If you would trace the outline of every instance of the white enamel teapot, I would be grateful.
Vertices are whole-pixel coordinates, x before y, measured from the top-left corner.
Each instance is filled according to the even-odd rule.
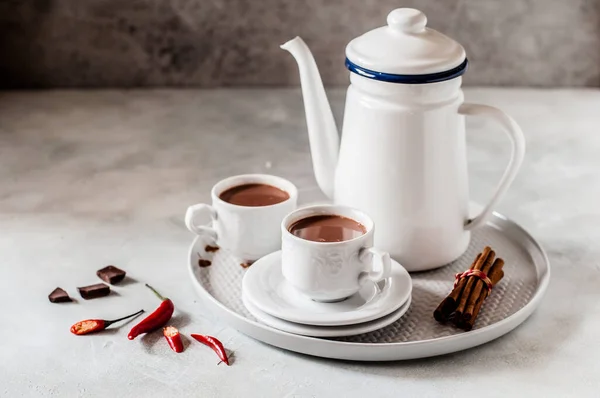
[[[525,142],[521,130],[512,118],[496,108],[484,105],[465,103],[461,87],[462,75],[467,69],[467,60],[463,46],[443,34],[426,27],[427,17],[418,10],[400,7],[387,16],[387,25],[368,32],[352,40],[346,47],[346,66],[350,73],[350,84],[347,94],[341,142],[316,63],[306,44],[298,37],[280,46],[295,56],[299,69],[315,176],[322,191],[336,203],[355,207],[368,213],[375,221],[375,246],[388,252],[409,271],[421,271],[445,265],[461,256],[468,247],[471,230],[483,225],[513,180],[522,162],[525,151]],[[508,135],[512,143],[511,159],[491,200],[475,218],[469,220],[468,209],[469,204],[464,115],[482,116],[496,121]]]

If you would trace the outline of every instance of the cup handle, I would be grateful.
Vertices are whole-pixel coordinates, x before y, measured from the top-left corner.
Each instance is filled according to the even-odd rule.
[[[217,233],[215,229],[211,227],[203,225],[197,225],[194,221],[197,217],[203,213],[205,214],[208,212],[213,222],[217,220],[217,213],[215,209],[211,206],[207,204],[197,204],[189,207],[188,208],[185,215],[185,223],[187,228],[192,232],[198,235],[205,235],[209,236],[216,241],[217,239]]]
[[[470,230],[478,227],[484,224],[493,211],[494,208],[503,196],[514,179],[522,163],[525,152],[525,140],[521,129],[515,121],[509,116],[500,110],[490,106],[477,104],[463,103],[459,108],[459,113],[463,115],[472,116],[482,116],[493,120],[500,124],[511,140],[512,146],[511,158],[507,167],[492,197],[481,213],[474,218],[467,221],[464,226],[465,230]]]
[[[359,276],[359,285],[361,285],[368,281],[371,281],[375,283],[390,276],[391,272],[391,262],[389,253],[380,250],[372,247],[368,248],[362,248],[359,253],[359,258],[362,263],[368,264],[369,271],[361,272]],[[374,265],[379,262],[379,266],[377,272]]]

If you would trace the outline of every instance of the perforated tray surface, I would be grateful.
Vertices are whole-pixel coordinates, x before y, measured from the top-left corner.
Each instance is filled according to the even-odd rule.
[[[474,231],[467,252],[455,262],[435,270],[411,274],[413,282],[412,305],[406,314],[396,322],[379,330],[354,336],[334,339],[325,339],[299,336],[284,332],[259,323],[244,307],[241,296],[242,280],[245,270],[234,257],[222,249],[212,255],[212,266],[202,268],[198,266],[198,252],[205,257],[203,239],[197,239],[189,250],[189,264],[192,280],[198,292],[209,303],[216,314],[225,321],[242,332],[267,343],[298,352],[325,357],[360,360],[394,360],[424,357],[452,352],[472,347],[484,343],[507,333],[527,318],[539,303],[549,279],[549,265],[545,253],[530,235],[516,224],[496,214],[487,225]],[[468,332],[437,323],[432,316],[434,310],[440,302],[451,290],[455,274],[468,269],[475,257],[487,245],[491,246],[505,262],[505,276],[485,302],[473,330]]]

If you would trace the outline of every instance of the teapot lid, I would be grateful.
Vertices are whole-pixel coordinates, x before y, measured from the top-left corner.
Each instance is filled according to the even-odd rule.
[[[410,8],[399,8],[390,12],[387,18],[387,26],[380,27],[370,31],[352,40],[346,47],[346,65],[349,70],[362,76],[377,80],[396,83],[416,84],[437,82],[451,79],[461,75],[466,71],[467,65],[465,50],[459,43],[435,30],[426,27],[427,19],[424,13],[418,10]]]

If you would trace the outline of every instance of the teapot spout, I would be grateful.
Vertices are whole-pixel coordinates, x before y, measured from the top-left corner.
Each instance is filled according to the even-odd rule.
[[[339,143],[339,137],[335,121],[314,57],[305,43],[299,36],[281,45],[281,48],[290,52],[298,64],[301,86],[305,110],[313,167],[316,180],[320,188],[329,198],[333,199],[335,171],[338,159]]]

